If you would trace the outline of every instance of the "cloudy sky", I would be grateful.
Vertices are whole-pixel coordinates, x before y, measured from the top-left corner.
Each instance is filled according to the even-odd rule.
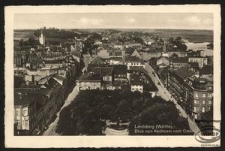
[[[124,28],[130,28],[165,29],[202,29],[213,30],[213,14],[207,13],[78,13],[64,14],[60,13],[42,14],[29,13],[25,14],[14,14],[14,29],[35,29],[44,27],[68,28],[72,29],[81,28]]]

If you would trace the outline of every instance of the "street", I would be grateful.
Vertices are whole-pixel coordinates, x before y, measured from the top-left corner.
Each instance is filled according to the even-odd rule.
[[[74,90],[70,93],[65,101],[64,105],[63,105],[58,113],[56,113],[56,117],[57,116],[55,120],[49,125],[47,130],[43,132],[43,135],[47,136],[52,135],[56,136],[61,134],[56,133],[57,125],[57,124],[59,120],[59,116],[61,111],[72,102],[77,95],[79,91],[78,90],[77,84],[73,89]],[[94,59],[92,58],[90,58],[89,55],[84,55],[84,59],[85,67],[84,66],[83,71],[87,69],[88,63]]]
[[[96,58],[98,56],[94,56],[93,54],[92,58],[89,54],[83,54],[83,59],[85,66],[82,71],[84,72],[86,70],[87,71],[88,64]]]
[[[195,134],[199,132],[200,130],[197,125],[189,116],[190,115],[187,115],[184,109],[178,104],[177,105],[177,100],[174,99],[174,98],[167,89],[166,89],[161,81],[157,75],[152,67],[147,63],[145,63],[145,69],[147,70],[148,74],[158,89],[159,90],[158,95],[162,97],[164,99],[168,101],[171,100],[176,106],[176,107],[179,111],[182,117],[187,118],[188,122],[190,128]],[[155,73],[154,75],[152,74]]]
[[[55,119],[53,123],[50,124],[48,128],[43,134],[43,135],[50,136],[48,135],[52,135],[56,136],[60,134],[56,133],[57,124],[59,120],[59,116],[61,111],[72,102],[77,95],[78,93],[78,89],[76,85],[71,93],[70,93],[65,101],[64,105],[63,105],[58,113],[56,113],[57,118]]]

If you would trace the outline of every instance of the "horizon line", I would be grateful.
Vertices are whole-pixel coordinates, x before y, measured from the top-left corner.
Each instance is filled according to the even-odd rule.
[[[115,29],[123,29],[138,30],[201,30],[214,31],[214,29],[206,29],[190,28],[187,29],[183,28],[137,28],[121,27],[105,28],[66,28],[50,27],[46,27],[46,29],[55,28],[55,29],[59,29],[63,30],[61,29],[72,30],[76,29],[79,30],[79,29],[86,30],[100,30]],[[19,28],[17,29],[12,29],[15,30],[37,30],[42,28]]]

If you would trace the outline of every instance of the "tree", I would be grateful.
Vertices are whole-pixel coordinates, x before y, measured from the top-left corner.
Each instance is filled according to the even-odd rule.
[[[115,122],[119,120],[126,121],[130,121],[129,130],[131,135],[133,134],[135,125],[146,124],[171,124],[178,128],[186,126],[183,120],[178,121],[178,112],[175,106],[172,102],[167,102],[160,97],[156,97],[152,98],[150,94],[146,93],[142,94],[138,92],[123,91],[117,90],[113,91],[107,90],[90,90],[88,91],[80,91],[76,97],[74,101],[72,101],[70,105],[63,109],[60,114],[57,130],[57,132],[63,133],[63,135],[77,135],[81,134],[94,135],[101,135],[102,128],[106,125],[101,121],[107,119]]]
[[[176,41],[181,41],[182,38],[179,36],[176,38]]]
[[[23,47],[24,45],[24,40],[22,39],[20,39],[19,44],[20,47]]]
[[[169,37],[169,42],[172,43],[173,43],[174,39],[171,37],[170,39]]]

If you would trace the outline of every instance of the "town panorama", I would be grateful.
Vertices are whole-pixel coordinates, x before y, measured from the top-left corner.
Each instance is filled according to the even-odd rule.
[[[48,28],[44,27],[39,29],[29,30],[14,30],[14,135],[22,136],[27,135],[111,135],[193,135],[198,132],[203,124],[198,121],[205,120],[213,120],[213,31],[209,30],[188,30],[162,29],[158,30],[136,29],[68,29]]]

